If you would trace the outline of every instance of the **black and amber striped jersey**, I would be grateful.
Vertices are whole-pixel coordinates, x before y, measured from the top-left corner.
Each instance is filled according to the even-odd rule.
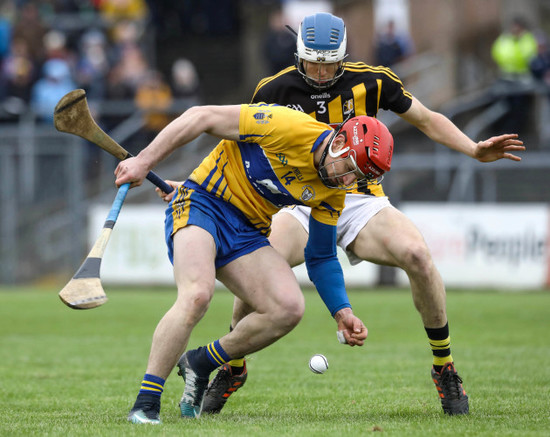
[[[345,62],[344,67],[344,74],[332,87],[319,91],[308,85],[298,71],[295,66],[289,67],[272,76],[262,79],[257,86],[252,99],[253,103],[264,102],[282,105],[304,112],[317,120],[333,125],[339,124],[349,115],[353,116],[364,115],[375,117],[380,109],[388,110],[400,114],[406,112],[412,104],[412,95],[404,87],[398,76],[390,68],[379,66],[371,66],[361,62]],[[382,185],[370,184],[366,190],[362,189],[365,193],[380,196],[384,195]]]

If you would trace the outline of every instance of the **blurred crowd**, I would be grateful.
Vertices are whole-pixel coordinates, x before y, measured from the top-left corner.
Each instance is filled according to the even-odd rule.
[[[191,61],[183,57],[172,62],[171,68],[165,65],[162,73],[156,63],[155,44],[151,40],[151,30],[168,27],[167,17],[177,9],[182,15],[179,21],[183,27],[186,17],[197,17],[193,12],[204,14],[206,5],[200,8],[192,1],[182,2],[177,8],[167,1],[143,0],[0,0],[0,122],[17,120],[22,114],[34,114],[40,122],[51,123],[55,105],[63,95],[74,88],[84,88],[90,101],[126,101],[146,111],[146,124],[153,133],[157,131],[168,122],[165,111],[176,99],[187,99],[195,104],[201,104],[201,89],[197,70]],[[550,85],[550,49],[547,36],[540,32],[530,31],[524,19],[514,18],[493,45],[492,54],[500,73],[499,83],[515,87],[527,81],[539,81]],[[295,36],[285,25],[287,21],[279,9],[271,15],[261,47],[266,62],[267,74],[273,74],[285,67],[294,64]],[[411,36],[389,20],[375,37],[372,63],[391,67],[415,54],[415,48]],[[526,97],[519,94],[509,98],[512,106],[519,109],[510,122],[520,122],[525,116]],[[207,34],[223,27],[218,16],[216,23],[205,28]]]
[[[193,63],[184,58],[174,60],[170,73],[166,75],[159,71],[147,40],[149,10],[146,0],[1,0],[0,5],[0,120],[12,121],[24,114],[33,113],[42,122],[51,123],[55,105],[63,95],[76,88],[82,88],[86,90],[89,101],[110,100],[131,100],[137,107],[148,111],[147,124],[153,132],[163,127],[167,121],[161,112],[170,106],[175,99],[183,98],[200,100],[199,76]]]

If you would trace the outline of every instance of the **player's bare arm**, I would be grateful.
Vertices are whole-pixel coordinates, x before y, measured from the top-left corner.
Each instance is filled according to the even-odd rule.
[[[412,124],[434,141],[473,158],[481,162],[491,162],[500,159],[509,159],[520,162],[521,158],[511,153],[525,150],[522,141],[518,139],[517,134],[506,134],[493,137],[487,140],[476,143],[466,135],[450,120],[443,114],[427,109],[420,101],[413,97],[413,101],[409,110],[400,115],[403,119]]]
[[[115,184],[119,186],[129,181],[132,187],[139,186],[148,172],[175,150],[194,140],[203,133],[230,140],[238,140],[240,109],[241,105],[232,105],[230,106],[204,106],[192,107],[165,127],[150,144],[135,157],[122,161],[115,170],[116,179]]]

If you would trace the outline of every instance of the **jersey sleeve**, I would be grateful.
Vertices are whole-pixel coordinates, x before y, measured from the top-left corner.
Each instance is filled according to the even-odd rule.
[[[407,111],[410,107],[412,103],[412,95],[410,92],[406,91],[402,82],[398,76],[389,68],[383,68],[381,75],[382,84],[381,93],[380,106],[382,109],[389,110],[396,113],[401,114]]]
[[[255,104],[253,103],[268,102],[272,102],[277,101],[270,96],[268,91],[268,87],[265,86],[269,79],[269,77],[261,80],[258,84],[255,90],[250,103]]]
[[[342,268],[337,257],[336,240],[336,226],[325,225],[319,222],[312,216],[310,216],[309,225],[310,232],[308,242],[305,249],[305,257],[308,274],[310,279],[314,284],[320,296],[333,317],[340,309],[351,307],[345,286]]]
[[[241,105],[241,109],[239,121],[239,141],[252,143],[265,144],[274,141],[279,135],[278,123],[273,123],[273,111],[278,105],[261,103],[257,104]]]

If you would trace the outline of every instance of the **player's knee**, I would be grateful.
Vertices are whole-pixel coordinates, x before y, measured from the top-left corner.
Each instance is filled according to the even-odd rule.
[[[291,298],[286,299],[280,304],[275,316],[278,327],[283,331],[283,335],[291,331],[302,319],[305,309],[305,305],[303,296],[300,292],[299,295],[294,296]]]
[[[210,304],[214,290],[214,285],[207,283],[197,283],[178,291],[178,298],[176,303],[182,311],[183,313],[191,315],[197,319],[193,322],[199,321],[206,312]]]
[[[428,276],[432,273],[434,266],[430,251],[423,241],[416,241],[413,243],[408,245],[402,260],[404,270],[410,275],[417,275]]]
[[[300,322],[304,314],[305,308],[305,304],[302,293],[297,297],[294,301],[287,305],[288,319],[291,326],[294,327]]]

